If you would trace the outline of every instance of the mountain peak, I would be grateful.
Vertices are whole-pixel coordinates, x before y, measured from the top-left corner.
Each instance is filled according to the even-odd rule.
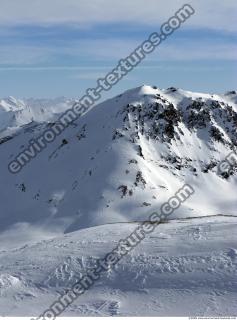
[[[226,96],[196,93],[172,87],[165,89],[144,85],[125,92],[94,107],[70,126],[40,153],[29,161],[16,176],[6,171],[7,163],[28,146],[30,140],[35,140],[54,123],[60,113],[55,113],[59,108],[58,104],[48,109],[44,106],[44,111],[48,111],[48,115],[41,118],[35,111],[42,109],[45,102],[34,108],[30,107],[24,118],[28,115],[28,126],[19,127],[20,119],[16,117],[14,124],[19,126],[13,137],[0,140],[0,160],[3,165],[0,173],[2,178],[8,182],[0,196],[0,201],[5,204],[0,218],[9,225],[16,223],[19,219],[28,223],[46,225],[50,228],[66,232],[106,223],[144,220],[151,211],[159,210],[161,204],[174,194],[185,182],[195,186],[195,195],[174,213],[176,217],[185,217],[216,214],[236,214],[236,171],[232,170],[228,175],[222,175],[218,170],[218,163],[231,152],[236,151],[237,142],[236,131],[237,121],[236,104]],[[61,110],[69,109],[70,104],[63,104]],[[32,115],[39,120],[31,124]],[[35,182],[34,178],[35,172],[39,173]],[[29,217],[28,211],[35,212]],[[229,195],[223,199],[222,193]],[[13,193],[15,201],[11,201]],[[47,175],[47,184],[44,182]]]

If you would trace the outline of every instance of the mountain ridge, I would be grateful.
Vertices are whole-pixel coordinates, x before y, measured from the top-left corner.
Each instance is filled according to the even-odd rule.
[[[128,91],[93,107],[90,111],[74,122],[44,150],[34,159],[25,166],[19,174],[13,175],[5,170],[14,156],[26,147],[29,140],[35,138],[52,123],[51,119],[38,123],[29,123],[18,129],[13,138],[0,144],[1,175],[5,185],[1,187],[0,200],[2,204],[1,213],[2,226],[0,232],[14,227],[20,232],[33,228],[46,235],[73,231],[102,224],[146,220],[150,213],[158,210],[162,204],[187,182],[195,188],[195,195],[190,199],[175,213],[174,218],[221,214],[236,214],[236,203],[235,190],[237,182],[235,168],[231,171],[228,177],[219,175],[218,164],[228,154],[236,150],[236,135],[237,119],[236,92],[232,91],[224,95],[214,95],[195,93],[175,88],[161,89],[149,86],[142,86]]]

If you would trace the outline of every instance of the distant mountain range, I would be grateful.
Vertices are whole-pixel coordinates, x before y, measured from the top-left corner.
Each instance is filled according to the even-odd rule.
[[[0,138],[7,135],[19,130],[21,126],[33,122],[39,122],[39,123],[52,120],[57,117],[58,114],[61,113],[71,107],[75,100],[61,97],[54,99],[16,99],[11,96],[0,100]]]

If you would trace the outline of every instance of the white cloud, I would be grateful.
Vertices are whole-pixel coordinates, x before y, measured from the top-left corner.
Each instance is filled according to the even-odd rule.
[[[103,60],[113,61],[114,59],[118,59],[129,54],[139,43],[139,41],[131,41],[119,39],[116,40],[112,39],[90,40],[86,40],[82,39],[81,41],[73,42],[62,41],[60,46],[48,45],[42,45],[38,46],[30,44],[2,44],[0,47],[0,65],[31,65],[49,62],[54,63],[57,59],[61,60],[60,56],[67,57],[63,59],[70,61],[70,57],[79,58],[87,58],[87,60],[92,60],[96,61]]]
[[[40,47],[29,45],[1,45],[0,48],[0,64],[3,65],[23,65],[21,64],[28,65],[32,65],[30,64],[45,62],[49,60],[54,51],[52,48],[46,47]]]
[[[187,41],[183,40],[173,42],[169,41],[163,43],[155,50],[153,54],[147,56],[146,60],[195,60],[214,59],[237,60],[237,45],[226,42],[213,42],[202,39],[196,39],[194,38]],[[95,40],[83,40],[77,48],[70,48],[64,49],[70,54],[89,57],[95,60],[109,61],[118,60],[127,56],[141,43],[137,40],[121,39],[114,39]]]
[[[3,68],[3,65],[20,66],[29,70],[73,70],[77,69],[95,72],[95,68],[97,73],[109,68],[101,66],[94,67],[82,66],[80,61],[86,57],[88,63],[94,64],[99,62],[108,63],[111,67],[115,67],[116,61],[129,55],[136,47],[140,42],[136,40],[120,39],[110,39],[94,40],[81,40],[76,43],[72,42],[62,43],[60,47],[48,46],[42,47],[38,47],[30,45],[2,45],[0,48],[0,64]],[[237,60],[237,45],[229,43],[219,42],[212,43],[198,38],[187,41],[182,40],[174,42],[170,41],[165,42],[158,47],[153,54],[147,56],[146,61],[168,61],[191,60],[203,60],[208,59],[215,60],[219,59],[230,60]],[[79,62],[77,67],[65,65],[72,59]],[[47,63],[46,67],[40,67],[39,64],[44,64]],[[93,75],[84,75],[84,77],[93,77]],[[38,66],[36,68],[32,67],[34,65]],[[58,66],[54,65],[58,62]]]
[[[227,60],[236,60],[237,58],[236,51],[237,53],[237,45],[233,44],[228,44],[208,43],[202,42],[188,42],[184,44],[183,43],[169,44],[159,47],[158,52],[159,50],[157,57],[161,60],[191,60],[189,61],[196,60],[218,60],[222,59]]]
[[[75,0],[0,0],[0,24],[10,26],[22,24],[38,24],[42,25],[63,24],[75,24],[85,28],[100,23],[123,23],[125,22],[157,26],[170,16],[180,7],[184,4],[183,0],[171,0],[166,2],[159,0],[128,0],[124,1],[110,0],[91,0],[89,1]],[[236,0],[225,0],[221,1],[213,0],[190,0],[189,3],[196,9],[196,14],[186,24],[191,27],[200,27],[213,29],[217,30],[232,31],[236,30],[236,14],[237,4]]]
[[[92,72],[88,70],[88,72],[82,72],[70,75],[69,77],[70,79],[85,80],[89,80],[96,81],[97,79],[105,77],[105,75],[113,69],[113,67],[109,68],[106,68],[106,70],[102,72]],[[136,78],[130,75],[132,74],[125,76],[124,80],[129,81],[133,80]]]
[[[105,74],[105,72],[82,72],[80,73],[71,75],[70,78],[74,79],[83,80],[95,80],[99,78],[102,78]]]

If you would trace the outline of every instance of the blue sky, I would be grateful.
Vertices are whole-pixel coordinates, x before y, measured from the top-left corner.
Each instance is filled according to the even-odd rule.
[[[118,60],[125,57],[153,32],[159,30],[161,24],[174,14],[184,3],[179,0],[166,1],[152,0],[128,0],[121,3],[114,0],[50,0],[0,0],[0,97],[11,95],[18,97],[53,97],[57,96],[80,97],[88,87],[94,87],[98,77],[102,77],[116,65]],[[193,0],[189,2],[197,12],[185,24],[163,43],[144,61],[125,78],[112,89],[104,98],[111,96],[130,88],[144,84],[156,85],[161,88],[173,86],[195,91],[208,92],[222,92],[236,88],[237,47],[236,42],[236,20],[237,5],[236,1]]]

